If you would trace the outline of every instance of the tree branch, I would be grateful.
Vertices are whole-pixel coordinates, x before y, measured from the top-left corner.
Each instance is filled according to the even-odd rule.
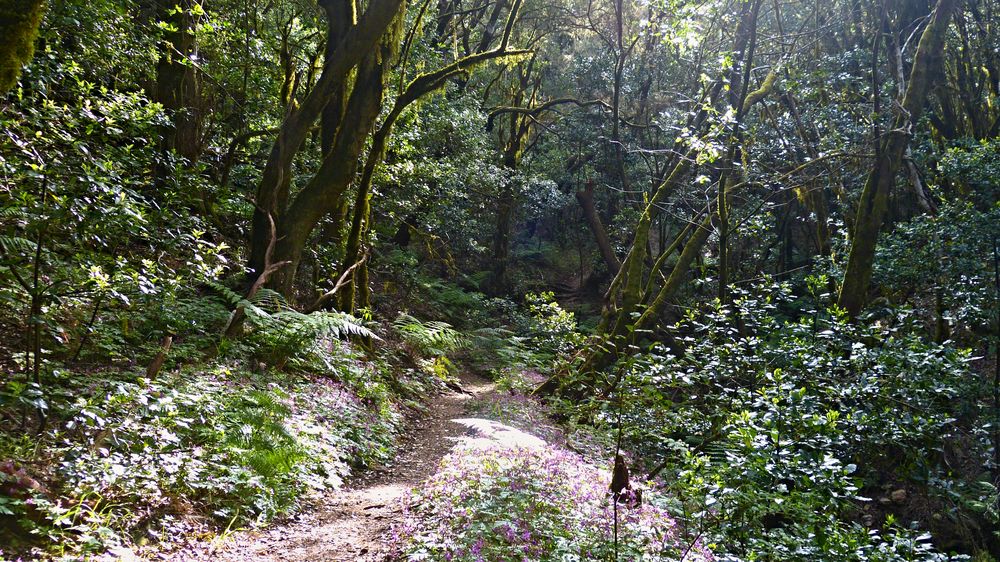
[[[333,299],[340,290],[350,282],[353,272],[367,261],[370,253],[366,251],[358,261],[345,270],[333,288],[322,295],[318,298],[309,309],[310,312],[315,311],[320,309]]]

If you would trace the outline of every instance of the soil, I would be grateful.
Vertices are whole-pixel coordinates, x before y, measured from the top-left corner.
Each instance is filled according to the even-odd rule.
[[[391,559],[392,528],[402,520],[402,501],[414,486],[434,473],[441,459],[468,430],[452,420],[462,417],[470,400],[493,392],[493,384],[482,378],[468,374],[462,377],[460,390],[437,396],[428,402],[426,415],[413,420],[401,439],[398,456],[394,464],[379,470],[361,473],[336,492],[332,492],[316,503],[315,507],[302,513],[295,518],[257,532],[235,533],[220,544],[174,553],[168,559],[176,561],[221,561],[225,562],[264,561],[297,562],[301,561],[360,562],[381,562]]]

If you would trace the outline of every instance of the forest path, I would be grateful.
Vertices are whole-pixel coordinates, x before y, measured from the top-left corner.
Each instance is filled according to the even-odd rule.
[[[450,420],[462,417],[470,400],[487,395],[495,390],[493,383],[473,374],[462,374],[461,387],[465,392],[451,391],[428,401],[426,415],[410,421],[410,426],[405,429],[399,444],[399,453],[393,465],[381,470],[361,472],[340,490],[330,493],[311,509],[300,514],[293,519],[255,533],[240,534],[227,540],[214,551],[180,559],[241,562],[256,561],[303,562],[307,561],[354,562],[382,562],[389,559],[392,527],[402,521],[401,501],[413,487],[434,473],[440,460],[467,431],[463,426]]]

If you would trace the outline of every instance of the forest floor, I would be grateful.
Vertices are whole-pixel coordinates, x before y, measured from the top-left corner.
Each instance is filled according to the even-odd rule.
[[[181,562],[213,560],[234,562],[257,561],[303,562],[320,560],[334,562],[383,562],[391,555],[392,529],[403,521],[402,501],[415,486],[435,472],[440,461],[469,430],[452,420],[462,417],[470,400],[488,398],[495,391],[492,382],[472,374],[462,374],[461,389],[437,396],[428,401],[426,414],[410,421],[399,443],[399,453],[393,465],[379,469],[361,472],[341,489],[330,493],[293,518],[257,532],[237,532],[217,544],[177,552],[169,556],[170,560]]]

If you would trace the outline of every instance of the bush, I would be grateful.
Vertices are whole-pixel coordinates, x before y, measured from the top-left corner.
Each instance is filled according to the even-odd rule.
[[[552,358],[563,356],[578,348],[583,342],[584,337],[579,331],[574,313],[565,310],[556,302],[553,291],[538,294],[530,293],[526,295],[530,316],[530,331],[532,335],[531,343],[533,348]]]
[[[849,323],[836,312],[823,311],[820,302],[796,301],[787,285],[771,285],[740,294],[731,310],[716,306],[702,315],[693,313],[678,327],[684,349],[672,352],[660,347],[617,366],[627,374],[611,400],[595,402],[599,422],[609,429],[622,424],[626,442],[653,466],[661,468],[664,487],[681,500],[676,515],[700,527],[720,548],[720,559],[803,560],[932,560],[948,558],[931,549],[931,535],[908,529],[911,520],[934,532],[938,545],[947,545],[952,534],[999,528],[995,515],[958,508],[962,501],[940,501],[946,481],[948,493],[964,495],[966,505],[991,505],[997,493],[981,476],[988,464],[989,438],[976,396],[981,396],[980,381],[968,371],[969,353],[923,340],[913,314],[900,309],[869,322]],[[802,316],[784,317],[781,310],[805,310]],[[979,482],[977,486],[959,486],[959,482]]]

